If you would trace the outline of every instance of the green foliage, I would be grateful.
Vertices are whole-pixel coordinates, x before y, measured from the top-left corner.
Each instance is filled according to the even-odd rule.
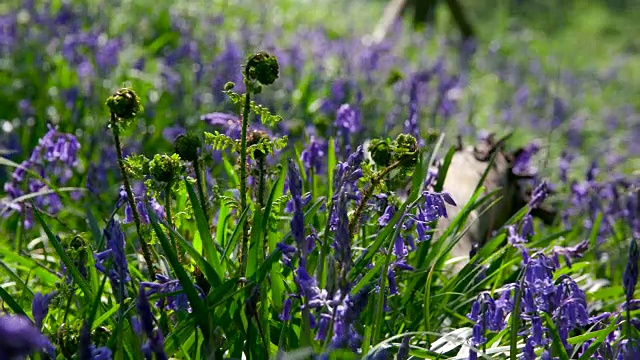
[[[149,162],[149,172],[152,178],[158,186],[154,187],[158,189],[163,189],[167,184],[176,185],[184,171],[184,167],[181,159],[178,154],[173,154],[169,155],[165,154],[156,154],[153,159]]]
[[[92,8],[101,17],[118,19],[101,36],[99,43],[128,28],[139,29],[140,45],[119,54],[119,67],[85,93],[87,80],[63,55],[20,61],[10,58],[0,65],[0,85],[6,90],[0,101],[5,126],[33,122],[33,126],[21,126],[15,137],[25,150],[12,160],[1,158],[0,163],[13,171],[36,143],[47,118],[70,132],[83,133],[81,169],[70,181],[83,185],[90,167],[107,162],[108,156],[101,154],[104,104],[93,101],[93,95],[103,100],[114,84],[125,82],[140,93],[140,97],[127,87],[110,96],[106,105],[113,114],[111,124],[132,132],[122,133],[124,150],[137,149],[150,157],[134,153],[123,160],[125,170],[132,180],[146,180],[146,194],[135,186],[135,199],[144,204],[147,213],[138,235],[133,224],[122,224],[130,280],[125,286],[129,296],[119,301],[110,270],[113,260],[104,263],[108,271],[97,270],[95,255],[109,247],[102,229],[112,218],[121,223],[128,216],[125,203],[114,206],[121,182],[115,171],[100,172],[108,186],[76,199],[75,187],[58,187],[46,177],[52,174],[26,169],[27,176],[47,183],[46,190],[4,202],[8,209],[22,204],[35,214],[29,229],[24,224],[30,213],[16,215],[2,208],[0,230],[8,242],[0,245],[1,298],[8,312],[34,317],[30,304],[36,293],[57,290],[41,331],[57,345],[59,357],[76,358],[80,329],[85,319],[91,328],[91,341],[97,346],[109,346],[117,359],[143,359],[141,339],[133,327],[140,282],[157,281],[139,258],[142,238],[158,257],[158,273],[176,281],[170,292],[149,295],[156,327],[163,332],[166,355],[171,359],[236,358],[306,358],[326,351],[329,359],[358,359],[396,353],[405,335],[410,337],[410,356],[432,360],[454,358],[469,341],[463,335],[475,325],[466,317],[478,293],[497,295],[504,283],[523,284],[521,250],[551,254],[556,246],[570,246],[587,237],[592,249],[553,276],[571,276],[584,291],[592,312],[611,311],[611,318],[571,334],[567,341],[574,351],[565,350],[553,318],[545,316],[551,355],[562,359],[577,358],[580,349],[588,349],[579,359],[588,359],[627,322],[617,312],[623,300],[622,273],[627,250],[621,248],[631,234],[627,223],[602,215],[579,214],[573,224],[534,225],[536,231],[520,249],[507,244],[507,225],[518,224],[529,209],[523,208],[492,235],[467,263],[451,273],[450,251],[475,224],[475,212],[494,199],[479,185],[468,203],[460,204],[443,229],[434,222],[425,224],[429,239],[408,244],[416,225],[404,225],[407,218],[415,220],[430,165],[440,156],[444,156],[433,190],[441,192],[456,147],[444,154],[439,150],[445,137],[450,142],[464,119],[442,123],[443,133],[424,132],[419,140],[410,135],[370,140],[368,150],[373,161],[361,164],[362,177],[342,190],[348,196],[347,211],[354,226],[349,248],[353,262],[345,282],[334,252],[339,236],[331,221],[335,179],[345,157],[342,137],[334,132],[334,115],[321,104],[355,101],[354,89],[345,86],[345,98],[335,99],[332,87],[345,78],[365,90],[360,108],[367,130],[353,135],[355,145],[371,134],[396,134],[401,120],[387,131],[383,118],[390,103],[404,105],[400,90],[412,80],[412,61],[421,64],[432,55],[431,49],[410,47],[401,53],[408,63],[396,63],[373,75],[371,88],[363,87],[339,61],[315,56],[293,76],[289,65],[263,53],[251,55],[244,69],[249,97],[259,93],[258,102],[248,102],[246,155],[254,160],[240,165],[241,142],[218,132],[196,132],[178,137],[173,144],[162,137],[163,130],[175,126],[192,127],[203,111],[243,111],[247,95],[234,92],[234,83],[224,85],[227,103],[211,101],[210,85],[195,87],[197,70],[188,63],[165,64],[166,58],[182,49],[184,34],[175,14],[192,13],[193,30],[202,33],[200,17],[209,12],[226,13],[220,36],[228,47],[234,40],[222,30],[235,25],[235,15],[257,18],[259,12],[248,12],[233,2],[197,3],[195,9],[180,1],[173,6],[144,2],[124,2],[117,18]],[[310,242],[305,269],[319,290],[323,316],[341,306],[334,290],[347,283],[350,298],[364,289],[370,298],[352,328],[364,339],[361,355],[341,348],[329,354],[334,328],[328,326],[328,339],[316,340],[310,317],[318,315],[299,297],[301,249],[292,232],[292,194],[287,171],[271,160],[291,157],[303,168],[302,155],[309,144],[299,141],[312,133],[318,137],[334,134],[325,145],[321,169],[304,168],[301,184],[303,239]],[[460,96],[472,105],[468,123],[497,126],[487,121],[506,108],[523,117],[534,114],[511,106],[514,84],[498,79],[525,76],[551,98],[572,91],[588,100],[568,104],[591,116],[616,95],[629,100],[633,91],[566,89],[541,75],[493,73],[490,58],[478,57],[469,71],[470,92],[448,91],[446,101]],[[486,358],[517,358],[523,347],[523,329],[527,322],[518,309],[523,297],[513,292],[515,307],[504,330],[485,333],[488,339]],[[283,27],[292,27],[289,17],[314,18],[321,16],[299,1],[280,1],[262,9],[265,17],[286,14]],[[505,61],[529,63],[529,54],[519,54],[513,41],[492,44],[491,51],[510,54]],[[56,194],[63,210],[59,215],[48,214],[30,201]],[[346,32],[362,26],[342,16],[327,23],[328,32]],[[443,120],[438,105],[422,104],[421,121],[437,123]],[[244,225],[248,228],[248,271],[239,271]],[[399,237],[410,250],[403,260],[412,271],[396,271]],[[287,136],[269,135],[250,126],[256,116],[277,134],[288,131]],[[202,55],[203,61],[213,61],[222,51],[217,39]],[[549,160],[567,145],[565,139],[550,138]],[[33,100],[34,115],[19,114],[16,104],[22,99]],[[362,14],[381,14],[380,4],[357,3]],[[244,192],[237,192],[241,165],[251,179]],[[169,75],[164,70],[176,71],[182,82],[162,88]],[[586,138],[585,148],[598,141],[614,147],[619,139]],[[292,300],[292,319],[283,321],[279,318],[288,299]],[[264,92],[261,85],[273,84],[281,71],[292,84],[274,84]],[[530,140],[529,128],[518,122],[525,129],[514,138],[521,143]],[[397,209],[383,224],[379,220],[387,205]],[[542,34],[525,32],[516,38],[531,37],[540,45]],[[139,19],[134,10],[147,12],[153,4],[153,15]],[[169,182],[173,185],[168,198],[159,196]],[[188,303],[190,308],[166,308],[166,304]],[[559,193],[567,196],[571,189],[559,182]],[[284,245],[295,247],[294,255],[282,253]],[[76,89],[84,89],[77,100],[68,100]],[[38,24],[20,23],[17,32]],[[293,99],[283,111],[281,97]],[[54,0],[51,11],[67,6]],[[535,116],[546,117],[549,104]],[[35,53],[24,43],[24,56]],[[98,133],[95,143],[89,140],[88,133]],[[330,23],[344,21],[342,31]],[[560,48],[562,43],[549,42],[549,48]],[[202,167],[194,177],[194,161]],[[149,103],[146,115],[140,98]],[[594,224],[588,232],[583,229],[586,222]],[[140,57],[146,64],[133,66]],[[174,155],[157,155],[173,149]],[[509,104],[496,110],[500,101]]]
[[[223,150],[230,149],[236,152],[239,148],[239,146],[236,141],[235,141],[226,135],[220,134],[217,130],[213,133],[205,132],[204,135],[204,139],[206,144],[211,146],[215,150]]]
[[[141,154],[134,154],[127,156],[124,160],[124,165],[127,172],[133,179],[144,179],[144,177],[150,174],[149,166],[151,161],[145,156]]]

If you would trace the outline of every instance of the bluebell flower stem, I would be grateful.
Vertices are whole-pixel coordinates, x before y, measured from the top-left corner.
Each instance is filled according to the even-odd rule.
[[[245,95],[245,100],[242,119],[240,162],[240,187],[241,209],[240,213],[244,212],[247,207],[247,195],[246,186],[247,174],[246,170],[247,160],[247,133],[250,109],[250,86],[247,86],[247,91]],[[241,266],[240,270],[242,275],[245,275],[248,258],[248,242],[249,222],[245,221],[242,229],[241,258]]]
[[[148,270],[150,281],[154,281],[154,274],[156,270],[154,266],[154,262],[152,261],[151,252],[142,231],[141,219],[137,209],[135,201],[127,173],[124,164],[123,154],[120,139],[119,129],[116,116],[112,111],[110,124],[114,138],[118,161],[119,166],[127,196],[127,200],[131,208],[137,233],[139,238],[143,254]]]

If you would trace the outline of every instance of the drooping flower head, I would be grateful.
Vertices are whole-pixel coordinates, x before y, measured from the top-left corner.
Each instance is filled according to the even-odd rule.
[[[44,351],[53,358],[54,349],[51,343],[27,317],[19,315],[0,315],[0,353],[3,359],[11,359],[22,358],[31,355],[36,352],[40,351]]]

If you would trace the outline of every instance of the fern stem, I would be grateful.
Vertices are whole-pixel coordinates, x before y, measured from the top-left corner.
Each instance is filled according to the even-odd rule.
[[[250,109],[250,86],[247,86],[247,91],[245,95],[245,100],[242,119],[241,146],[240,159],[240,187],[241,209],[240,213],[244,212],[247,207],[247,196],[246,185],[247,175],[246,171],[247,157],[247,133]],[[245,274],[247,265],[248,257],[247,253],[249,225],[248,221],[245,221],[243,225],[242,234],[242,241],[240,257],[241,257],[241,266],[240,270],[242,276]]]
[[[112,111],[110,124],[114,138],[118,161],[119,166],[128,200],[133,216],[136,229],[139,238],[144,259],[147,264],[148,274],[151,281],[154,281],[154,275],[156,271],[149,247],[144,236],[143,236],[141,219],[137,209],[131,186],[124,164],[123,154],[120,139],[119,129],[116,116]]]
[[[168,231],[169,233],[169,238],[176,252],[178,259],[181,259],[181,257],[178,244],[172,231],[171,231],[174,227],[172,219],[172,215],[171,208],[172,204],[171,197],[171,192],[172,182],[168,182],[165,189],[165,211],[167,219],[167,224],[169,227]]]
[[[364,211],[364,208],[373,195],[375,189],[382,180],[387,175],[392,171],[403,165],[403,160],[398,160],[377,173],[375,175],[371,180],[371,184],[365,191],[362,197],[360,202],[357,207],[349,224],[349,230],[350,238],[353,238],[355,230],[359,223]]]

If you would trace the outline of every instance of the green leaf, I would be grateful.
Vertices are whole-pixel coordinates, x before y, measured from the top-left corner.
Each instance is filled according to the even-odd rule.
[[[111,318],[120,308],[120,304],[115,303],[110,309],[109,309],[91,323],[91,330],[94,330],[100,326],[105,322]]]
[[[98,312],[100,306],[102,294],[108,277],[107,274],[105,274],[96,294],[93,304],[90,309],[90,312],[86,318],[87,325],[90,329],[94,329],[93,322]]]
[[[91,291],[89,286],[67,254],[66,251],[47,225],[37,209],[33,207],[34,211],[34,215],[43,228],[50,242],[58,254],[61,260],[71,275],[72,278],[82,291],[87,298],[88,299],[92,299]]]
[[[559,356],[561,360],[569,360],[569,356],[563,344],[557,329],[550,316],[546,312],[542,312],[543,317],[545,318],[546,324],[551,334],[553,341],[552,346],[555,350],[555,354]]]
[[[16,254],[14,250],[5,247],[0,244],[0,253],[4,256],[5,260],[18,264],[23,267],[31,270],[43,281],[49,286],[53,286],[59,279],[52,271],[46,268],[42,265],[33,260],[33,259]]]
[[[511,315],[511,319],[510,350],[510,360],[517,360],[517,356],[518,354],[517,350],[518,332],[520,328],[520,314],[522,298],[522,290],[524,287],[524,269],[520,275],[519,286],[515,288],[515,297],[513,311]]]
[[[213,268],[195,248],[192,244],[187,241],[177,230],[173,228],[169,228],[165,220],[158,219],[160,223],[171,231],[173,235],[177,238],[180,243],[181,248],[184,249],[195,262],[198,267],[202,270],[203,274],[210,284],[214,287],[219,286],[222,282],[217,273]]]
[[[335,140],[333,137],[329,139],[328,144],[327,165],[328,163],[327,174],[328,178],[327,187],[327,198],[330,199],[334,193],[332,188],[333,184],[333,172],[337,162],[336,158],[335,147]]]
[[[200,238],[201,238],[205,257],[218,275],[218,281],[224,277],[224,272],[219,258],[217,253],[207,219],[194,189],[186,178],[184,181],[194,212]]]
[[[0,287],[0,298],[12,309],[14,313],[26,316],[26,314],[24,311],[11,295],[2,287]]]
[[[593,332],[584,335],[582,336],[589,335],[598,335],[594,342],[590,344],[590,345],[584,353],[580,356],[578,360],[585,360],[590,359],[593,354],[597,351],[600,346],[605,340],[608,335],[612,332],[616,330],[618,323],[617,319],[614,319],[605,329]],[[580,343],[586,341],[587,339],[581,340],[580,339]],[[568,343],[573,343],[570,338]]]
[[[167,237],[158,223],[157,216],[153,210],[149,208],[148,211],[151,224],[170,264],[176,275],[186,295],[193,310],[192,314],[206,339],[210,339],[209,314],[207,308],[195,289],[194,284],[184,269]]]
[[[222,260],[223,264],[227,261],[229,251],[235,247],[238,241],[240,233],[242,232],[243,225],[246,219],[249,210],[247,207],[242,213],[237,223],[233,233],[227,244],[224,249],[222,256]]]
[[[442,165],[438,172],[438,176],[436,184],[433,189],[437,192],[441,192],[445,181],[447,172],[452,160],[452,158],[456,151],[456,147],[452,146],[447,153],[445,157]]]
[[[5,261],[0,260],[0,266],[6,273],[9,277],[13,281],[18,285],[19,285],[22,290],[27,292],[28,293],[30,298],[33,298],[34,294],[33,290],[29,287],[15,271],[7,266],[4,262]]]
[[[264,238],[263,233],[263,227],[258,224],[262,224],[262,212],[258,208],[254,213],[252,224],[254,224],[251,229],[251,237],[250,239],[251,243],[250,247],[246,273],[247,278],[251,277],[255,272],[258,266],[261,262],[261,257],[265,255],[263,255],[264,248],[263,241]]]

